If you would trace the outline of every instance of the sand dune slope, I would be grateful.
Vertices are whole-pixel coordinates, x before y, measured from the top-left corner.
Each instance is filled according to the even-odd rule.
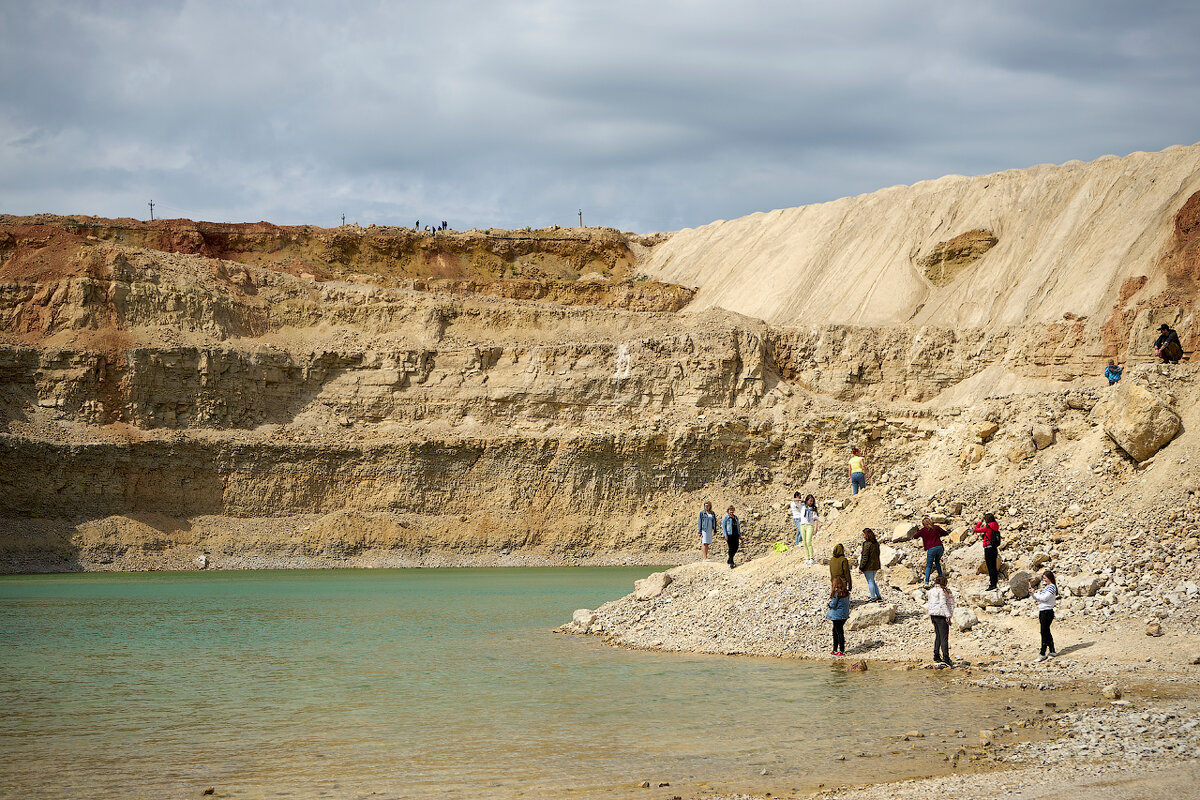
[[[654,251],[642,270],[653,277],[701,288],[690,309],[718,306],[780,324],[924,324],[980,326],[1049,322],[1065,314],[1094,315],[1114,308],[1124,281],[1146,275],[1146,292],[1162,291],[1166,283],[1159,263],[1172,238],[1175,214],[1200,187],[1200,148],[1200,144],[1158,152],[1034,167],[975,177],[950,176],[826,203],[761,213],[678,232]],[[995,245],[964,267],[952,244],[948,257],[938,259],[939,246],[973,234],[995,238]]]

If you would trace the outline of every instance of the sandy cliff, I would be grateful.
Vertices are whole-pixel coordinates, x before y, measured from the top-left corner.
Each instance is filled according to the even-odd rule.
[[[1102,323],[1115,310],[1146,302],[1167,313],[1170,302],[1157,302],[1185,276],[1194,281],[1196,251],[1194,222],[1177,216],[1200,189],[1200,144],[1159,152],[1031,168],[975,177],[952,176],[821,204],[756,214],[678,232],[651,253],[640,269],[662,280],[700,287],[693,309],[718,306],[782,325],[838,324],[884,326],[907,324],[986,328],[1053,322],[1068,314]],[[1187,270],[1166,260],[1179,249],[1189,251]],[[1193,199],[1183,217],[1194,217],[1198,201]],[[1191,307],[1180,306],[1177,313],[1186,316]]]
[[[758,547],[785,534],[787,523],[771,506],[800,486],[835,497],[845,491],[845,447],[866,446],[873,472],[904,493],[958,486],[1005,497],[1044,453],[1096,467],[1097,486],[1136,487],[1140,472],[1109,446],[1098,416],[1099,369],[1109,356],[1145,363],[1157,322],[1175,322],[1191,351],[1200,244],[1199,148],[976,177],[952,178],[650,238],[603,230],[481,231],[433,236],[400,229],[247,226],[56,217],[0,218],[0,441],[7,468],[0,477],[0,570],[228,566],[661,561],[691,558],[694,508],[706,495],[749,508]],[[1039,450],[1030,434],[1035,422],[1052,427],[1062,447]],[[918,510],[916,502],[879,511],[881,525]],[[1148,515],[1161,503],[1153,491],[1130,496]],[[1155,396],[1180,412],[1185,399],[1158,385]],[[973,433],[981,423],[1001,431],[985,443]],[[1174,449],[1191,440],[1186,422]]]

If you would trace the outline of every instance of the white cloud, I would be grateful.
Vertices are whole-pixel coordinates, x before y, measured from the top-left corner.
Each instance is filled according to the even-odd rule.
[[[341,217],[395,225],[442,217],[461,227],[570,224],[581,206],[586,222],[646,231],[676,228],[956,173],[967,174],[1193,142],[1200,127],[1200,108],[1190,100],[1200,74],[1200,11],[1185,3],[1058,2],[914,3],[675,2],[491,2],[452,0],[439,3],[315,3],[137,2],[4,4],[0,21],[0,212],[139,214],[149,199],[205,218],[329,224]]]

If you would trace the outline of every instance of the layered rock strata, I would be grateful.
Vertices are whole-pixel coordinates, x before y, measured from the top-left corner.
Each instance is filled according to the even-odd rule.
[[[765,527],[748,542],[748,552],[786,534],[787,520],[769,508],[802,486],[822,495],[844,492],[848,444],[866,448],[872,479],[928,492],[947,482],[1007,487],[1029,463],[1045,458],[1077,459],[1118,484],[1135,478],[1101,446],[1102,366],[1118,348],[1131,363],[1149,360],[1155,322],[1171,320],[1191,347],[1198,204],[1182,171],[1188,149],[1124,162],[1133,184],[1175,182],[1177,207],[1149,189],[1129,224],[1159,253],[1103,307],[1007,323],[1005,314],[970,327],[946,324],[966,318],[910,315],[886,325],[859,324],[871,317],[835,311],[856,296],[870,308],[882,290],[851,282],[821,312],[781,324],[706,305],[723,291],[709,252],[681,248],[698,234],[636,238],[611,232],[516,232],[522,254],[502,267],[470,248],[502,240],[492,231],[436,239],[464,262],[424,275],[414,254],[435,237],[387,230],[247,229],[56,218],[0,218],[0,445],[7,467],[0,481],[0,569],[181,567],[206,557],[208,566],[669,561],[692,557],[694,512],[702,498],[749,507],[748,522]],[[928,298],[991,291],[992,263],[1021,229],[1008,219],[965,240],[940,233],[940,262],[956,269]],[[1054,193],[1047,169],[996,178],[1032,208],[1079,189],[1081,166],[1067,166]],[[916,220],[911,193],[929,194],[924,185],[841,202],[849,221],[874,208],[881,219]],[[1188,442],[1188,410],[1149,373],[1136,373],[1154,402],[1182,420],[1183,434],[1153,437],[1152,450]],[[695,255],[697,283],[664,267]],[[1046,293],[1073,275],[1041,274]],[[685,281],[687,286],[637,278],[644,271]],[[1099,187],[1115,167],[1103,160],[1092,177]],[[746,244],[741,257],[757,264],[758,247]],[[775,291],[742,275],[747,291]],[[889,524],[901,511],[890,508],[875,524]]]

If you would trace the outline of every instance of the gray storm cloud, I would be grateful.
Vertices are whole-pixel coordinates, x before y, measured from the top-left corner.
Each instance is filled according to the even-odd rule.
[[[798,4],[793,2],[499,3],[460,1],[428,4],[89,3],[8,3],[0,11],[0,212],[145,216],[149,198],[168,216],[332,225],[341,219],[393,225],[444,217],[458,227],[571,225],[582,207],[586,223],[640,231],[667,230],[957,173],[968,174],[1191,143],[1200,137],[1200,111],[1192,96],[1200,74],[1200,11],[1186,3],[1056,2]]]

